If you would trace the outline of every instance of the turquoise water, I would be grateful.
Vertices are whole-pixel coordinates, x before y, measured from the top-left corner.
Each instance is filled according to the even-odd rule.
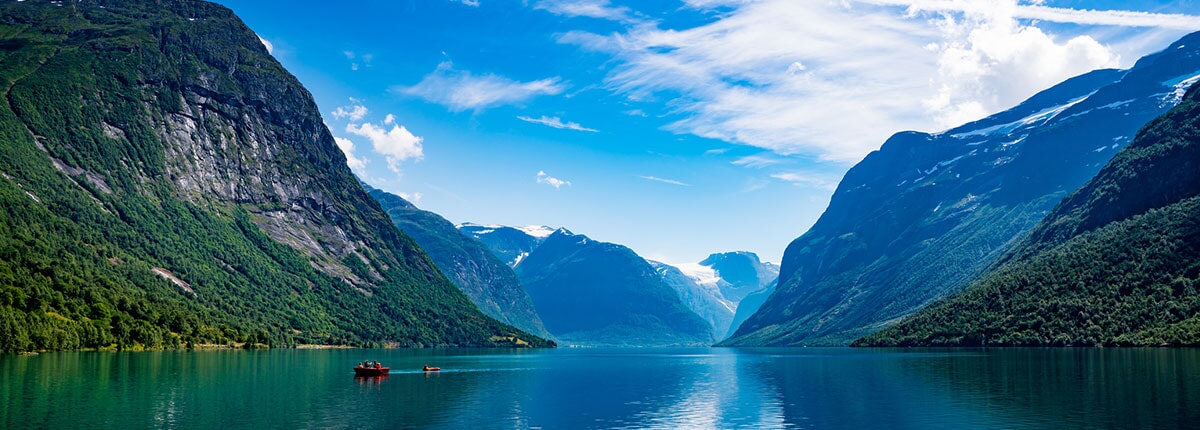
[[[694,349],[567,349],[536,351],[455,350],[297,350],[109,353],[103,352],[48,353],[35,356],[0,355],[0,427],[8,429],[275,428],[297,429],[446,428],[738,428],[891,429],[1186,428],[1200,426],[1200,350],[1118,349],[865,350],[844,348],[754,349]],[[354,378],[352,365],[371,358],[393,368],[392,375],[381,379]],[[429,374],[418,371],[425,363],[445,370]]]

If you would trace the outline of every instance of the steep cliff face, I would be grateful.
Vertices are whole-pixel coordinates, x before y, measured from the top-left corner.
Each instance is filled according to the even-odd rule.
[[[268,54],[255,34],[224,7],[200,1],[85,0],[76,2],[22,2],[0,5],[0,75],[5,103],[0,104],[1,165],[5,206],[0,276],[13,279],[0,294],[0,331],[18,340],[5,348],[66,348],[115,345],[172,346],[183,342],[356,343],[415,345],[491,345],[519,338],[538,343],[536,339],[481,314],[438,270],[412,239],[399,232],[348,170],[309,93]]]
[[[398,227],[417,241],[441,271],[453,281],[485,314],[530,333],[544,337],[550,336],[534,308],[533,302],[519,281],[513,269],[500,260],[482,243],[464,233],[438,214],[420,209],[401,197],[367,186],[369,194],[376,199]]]
[[[1144,127],[1134,142],[1120,152],[1097,176],[1062,201],[1022,242],[1002,258],[1003,263],[962,292],[922,310],[894,326],[855,342],[860,346],[1062,346],[1083,345],[1194,346],[1200,344],[1200,202],[1200,90],[1194,86],[1182,104]]]
[[[846,173],[826,211],[809,231],[789,244],[784,256],[777,289],[757,313],[748,319],[726,345],[781,345],[842,344],[882,328],[948,294],[961,290],[1034,226],[1060,199],[1092,177],[1118,150],[1128,144],[1141,126],[1178,103],[1186,86],[1200,78],[1200,36],[1193,33],[1161,52],[1143,58],[1130,70],[1099,70],[1066,81],[1007,111],[940,133],[901,132]]]

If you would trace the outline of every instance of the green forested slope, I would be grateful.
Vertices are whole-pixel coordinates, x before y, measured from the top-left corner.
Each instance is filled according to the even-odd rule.
[[[1200,345],[1200,165],[1200,93],[1194,87],[1179,106],[1153,121],[1092,180],[1062,201],[1026,239],[1003,259],[1004,263],[959,295],[943,300],[890,328],[856,341],[858,346],[979,345]]]
[[[366,186],[368,193],[378,202],[398,228],[417,241],[443,273],[455,283],[485,314],[530,333],[545,337],[549,336],[528,294],[521,285],[515,272],[490,251],[484,244],[460,231],[449,221],[435,213],[422,210],[399,196]]]
[[[257,343],[281,346],[309,343],[420,346],[453,345],[491,346],[498,339],[514,335],[541,344],[539,340],[485,316],[441,275],[418,246],[395,228],[346,167],[308,92],[267,53],[254,33],[224,7],[197,1],[87,1],[56,3],[31,0],[0,5],[0,263],[0,351],[105,347],[146,348],[174,347],[192,343]]]

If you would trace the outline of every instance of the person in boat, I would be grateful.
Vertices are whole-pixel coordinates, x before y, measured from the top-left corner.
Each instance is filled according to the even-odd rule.
[[[382,368],[381,362],[375,361],[374,366],[377,369]]]

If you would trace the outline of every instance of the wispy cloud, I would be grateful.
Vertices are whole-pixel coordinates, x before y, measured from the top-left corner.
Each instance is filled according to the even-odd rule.
[[[563,180],[550,176],[543,171],[538,171],[536,178],[536,182],[539,184],[545,184],[554,187],[555,189],[559,189],[564,186],[570,186],[572,182]]]
[[[690,186],[692,185],[679,181],[670,179],[666,179],[653,176],[639,176],[639,178],[662,183],[679,186]]]
[[[772,174],[771,177],[778,180],[791,183],[794,185],[809,188],[817,188],[832,191],[836,189],[837,185],[837,180],[822,176],[810,174],[805,172],[787,172],[783,173]]]
[[[469,72],[455,70],[451,62],[443,62],[420,82],[414,86],[393,88],[393,92],[419,97],[431,102],[440,104],[455,112],[467,110],[482,110],[490,107],[521,103],[538,96],[561,94],[567,87],[559,78],[549,78],[526,82],[522,82],[492,74],[476,76]]]
[[[373,54],[359,54],[352,51],[343,51],[343,55],[351,62],[351,70],[356,71],[360,69],[360,64],[367,67],[370,67],[373,60]]]
[[[419,192],[409,193],[399,192],[399,196],[406,200],[415,205],[419,204],[423,194]]]
[[[782,158],[765,155],[752,155],[750,156],[745,156],[732,161],[731,164],[746,167],[757,168],[761,168],[780,164],[784,162]]]
[[[473,7],[477,7],[481,4],[479,0],[451,0],[451,2],[460,3],[464,5]]]
[[[541,0],[534,4],[534,8],[544,10],[554,14],[572,17],[588,17],[630,23],[640,21],[633,17],[629,8],[621,6],[617,7],[612,6],[608,0]]]
[[[1039,21],[1132,27],[1200,28],[1196,17],[1120,11],[1090,11],[1021,4],[1016,0],[979,2],[948,0],[848,0],[828,2],[709,0],[685,0],[686,7],[715,11],[714,20],[693,28],[660,28],[656,23],[629,24],[623,33],[605,34],[576,31],[561,34],[559,41],[610,54],[617,61],[605,81],[609,88],[635,101],[672,97],[669,130],[767,149],[782,155],[799,155],[844,165],[859,160],[896,131],[912,129],[934,131],[1002,110],[1059,81],[1097,68],[1120,66],[1122,60],[1112,48],[1087,35],[1064,39],[1039,26]]]
[[[558,117],[554,117],[542,116],[538,118],[534,118],[526,116],[518,116],[517,118],[523,121],[539,124],[558,129],[564,129],[588,132],[598,132],[598,130],[585,127],[576,122],[564,122]]]
[[[1007,9],[1013,18],[1072,24],[1129,27],[1153,27],[1192,31],[1200,29],[1200,17],[1181,14],[1167,14],[1137,11],[1076,9],[1053,7],[1036,4],[1013,4],[1006,2],[971,2],[947,0],[859,0],[866,3],[907,7],[911,15],[920,12],[954,12],[976,14],[990,14],[999,9]]]

